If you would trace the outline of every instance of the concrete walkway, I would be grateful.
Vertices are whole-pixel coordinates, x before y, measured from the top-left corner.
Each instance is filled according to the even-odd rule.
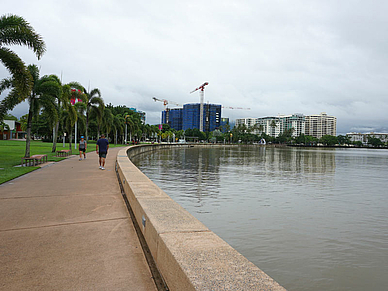
[[[0,290],[156,290],[155,285],[121,194],[114,168],[116,156],[120,148],[111,148],[107,158],[106,170],[99,170],[97,153],[93,152],[87,154],[87,159],[80,161],[78,156],[73,156],[63,161],[49,165],[0,186]]]

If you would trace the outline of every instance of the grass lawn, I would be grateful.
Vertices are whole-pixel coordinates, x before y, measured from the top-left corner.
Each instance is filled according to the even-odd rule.
[[[21,164],[21,158],[24,157],[25,151],[25,146],[26,142],[17,140],[0,140],[0,184],[37,169],[40,167],[14,167]],[[56,157],[55,154],[51,152],[52,147],[52,143],[37,141],[31,141],[30,150],[30,155],[42,154],[46,154],[48,158],[48,161],[60,161],[66,158],[60,157]],[[88,141],[87,152],[95,151],[95,141]],[[57,150],[65,149],[69,149],[69,145],[67,142],[63,148],[63,143],[57,143]],[[72,144],[72,148],[73,154],[79,154],[78,150],[74,150],[74,144]],[[110,144],[110,147],[115,147],[115,144]],[[119,146],[124,146],[122,145],[116,145]]]

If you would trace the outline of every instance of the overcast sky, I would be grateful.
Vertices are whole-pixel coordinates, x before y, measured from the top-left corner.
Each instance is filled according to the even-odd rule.
[[[31,50],[24,47],[11,47],[28,64],[36,64],[41,68],[40,75],[55,74],[62,78],[63,82],[77,81],[87,88],[99,88],[106,103],[133,107],[146,112],[147,123],[159,124],[163,104],[152,100],[153,96],[182,104],[199,102],[199,94],[190,92],[204,82],[210,82],[205,91],[205,101],[225,106],[251,108],[251,110],[223,110],[222,116],[232,118],[275,116],[279,114],[301,113],[308,115],[324,112],[337,117],[337,133],[375,131],[388,131],[388,1],[327,0],[321,1],[307,0],[201,1],[193,1],[69,0],[1,0],[0,14],[14,14],[24,17],[45,40],[47,51],[39,62]],[[27,104],[20,104],[11,112],[19,117],[27,112]],[[4,66],[0,66],[0,79],[9,76]]]

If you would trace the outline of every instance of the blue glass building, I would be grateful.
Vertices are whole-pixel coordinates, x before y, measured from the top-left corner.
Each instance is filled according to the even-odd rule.
[[[182,120],[183,110],[182,108],[178,108],[170,109],[168,108],[164,111],[162,111],[162,124],[167,124],[172,128],[178,130],[182,130]]]
[[[162,123],[169,124],[171,128],[178,130],[194,129],[195,128],[199,129],[200,119],[200,106],[199,102],[194,104],[185,104],[183,108],[173,109],[169,109],[162,112]],[[213,131],[221,126],[221,105],[209,104],[204,104],[203,123],[203,127],[204,131]]]

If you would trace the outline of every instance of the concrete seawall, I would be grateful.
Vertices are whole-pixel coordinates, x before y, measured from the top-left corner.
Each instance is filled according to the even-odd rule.
[[[119,151],[116,164],[119,177],[130,205],[158,269],[170,290],[286,290],[215,234],[178,204],[159,188],[134,165],[129,159],[133,156],[147,152],[172,147],[187,147],[187,145],[167,144],[165,145],[144,145],[129,147]]]

